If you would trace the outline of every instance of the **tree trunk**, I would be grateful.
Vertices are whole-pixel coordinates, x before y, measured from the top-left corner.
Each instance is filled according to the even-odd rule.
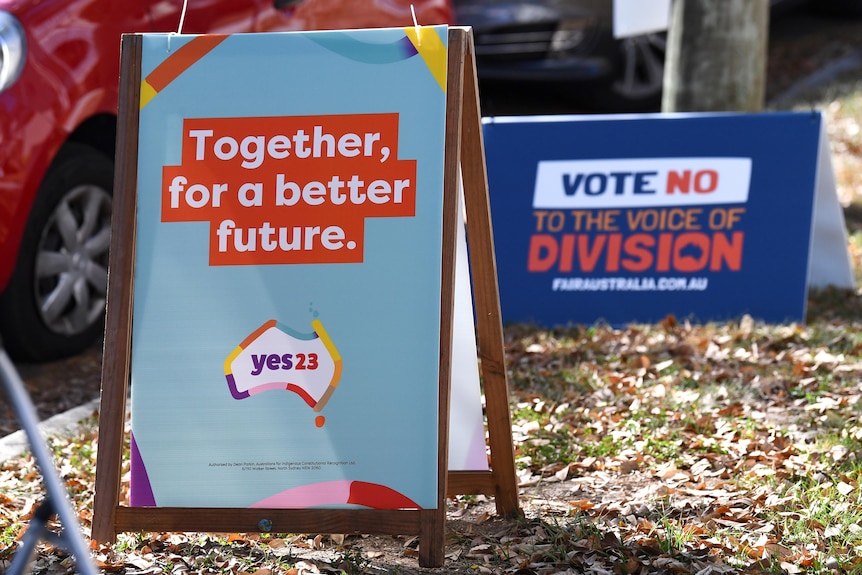
[[[669,33],[664,80],[662,112],[759,111],[764,107],[768,35],[769,0],[674,0]]]

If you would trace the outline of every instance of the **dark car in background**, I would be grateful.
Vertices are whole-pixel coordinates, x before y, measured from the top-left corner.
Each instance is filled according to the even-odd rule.
[[[665,35],[661,33],[643,35],[618,41],[613,36],[613,0],[455,0],[454,5],[456,22],[473,27],[479,79],[484,83],[528,83],[540,89],[550,84],[588,85],[590,91],[596,92],[590,99],[601,108],[617,111],[654,108],[660,100],[665,50]]]
[[[658,32],[623,38],[615,38],[613,28],[614,0],[453,0],[456,23],[473,26],[479,79],[486,85],[516,87],[522,90],[527,86],[556,95],[580,96],[583,100],[580,104],[591,110],[606,112],[655,111],[660,108],[667,34]],[[816,10],[841,17],[862,16],[862,0],[770,0],[773,13],[806,3]]]

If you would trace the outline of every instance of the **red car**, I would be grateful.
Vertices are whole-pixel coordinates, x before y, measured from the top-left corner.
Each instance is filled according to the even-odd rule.
[[[116,130],[120,35],[126,32],[177,32],[184,0],[0,0],[0,261],[0,333],[8,353],[19,360],[44,361],[74,354],[89,346],[103,332]],[[223,33],[284,30],[411,26],[414,12],[420,25],[450,23],[451,7],[448,0],[188,0],[182,33]]]

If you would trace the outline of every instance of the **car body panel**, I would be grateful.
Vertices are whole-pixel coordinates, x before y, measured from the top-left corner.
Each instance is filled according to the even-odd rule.
[[[120,37],[122,33],[178,30],[183,0],[126,0],[119,2],[107,0],[37,1],[0,1],[0,9],[14,13],[24,25],[28,42],[27,62],[23,74],[14,85],[0,95],[0,109],[4,117],[0,125],[0,292],[10,279],[27,217],[43,177],[57,151],[89,119],[102,114],[115,117],[117,108]],[[191,0],[182,26],[184,33],[225,33],[257,31],[353,28],[410,25],[413,21],[410,4],[415,5],[417,20],[420,24],[446,24],[453,20],[449,0],[408,1],[404,0],[308,0],[296,2],[281,10],[262,0]]]
[[[271,1],[263,4],[259,18],[258,30],[279,29],[289,30],[344,29],[366,28],[379,26],[381,22],[388,22],[393,26],[410,26],[413,22],[412,5],[416,15],[416,22],[421,25],[449,24],[453,22],[452,9],[449,0],[428,0],[421,2],[411,2],[388,0],[372,0],[361,2],[346,0],[307,0],[302,2],[289,2],[286,8],[276,9]]]
[[[12,8],[21,21],[26,23],[28,55],[25,71],[14,85],[0,95],[0,108],[4,113],[0,128],[0,261],[0,286],[4,286],[10,277],[27,217],[42,179],[53,157],[72,132],[88,118],[101,113],[116,115],[117,101],[117,72],[119,68],[119,36],[124,31],[149,29],[149,19],[143,2],[115,3],[87,0],[72,2],[31,2],[3,5],[5,9]],[[118,22],[127,23],[124,28]]]

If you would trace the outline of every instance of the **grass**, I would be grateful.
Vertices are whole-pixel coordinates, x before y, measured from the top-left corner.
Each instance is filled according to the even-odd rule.
[[[710,501],[706,508],[680,509],[679,496],[671,490],[665,500],[651,504],[622,537],[627,549],[647,545],[686,564],[696,563],[703,554],[720,554],[728,566],[777,573],[799,570],[810,574],[862,569],[857,558],[862,547],[862,494],[859,487],[862,444],[860,421],[862,391],[855,366],[862,365],[858,323],[814,322],[810,325],[765,325],[745,319],[723,325],[687,326],[671,321],[655,326],[634,326],[623,330],[574,328],[569,334],[514,330],[508,348],[525,352],[512,363],[511,380],[516,392],[530,399],[517,404],[512,416],[526,435],[518,446],[519,464],[536,474],[589,457],[599,460],[596,468],[607,470],[630,457],[633,468],[652,475],[673,469],[690,478],[683,485],[702,484],[747,494],[732,506]],[[580,337],[576,353],[594,374],[588,385],[554,377],[553,368],[544,377],[557,382],[556,403],[536,396],[532,378],[520,374],[538,372],[573,350],[558,343]],[[604,527],[619,525],[593,513],[592,520]],[[679,353],[687,345],[700,352]],[[812,293],[813,300],[832,295]]]

